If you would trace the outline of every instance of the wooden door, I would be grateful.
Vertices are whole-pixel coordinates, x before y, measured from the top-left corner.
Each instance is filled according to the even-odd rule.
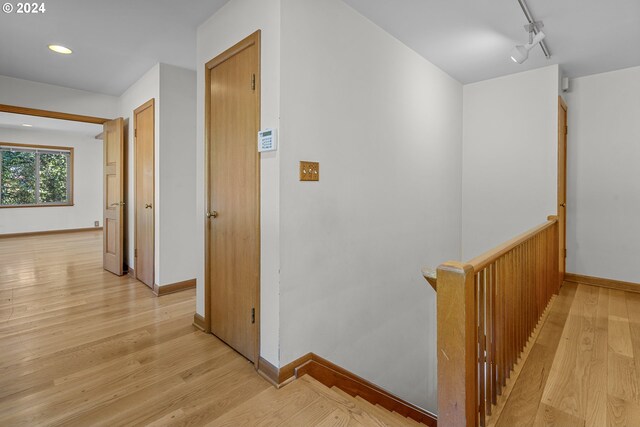
[[[137,279],[153,289],[154,285],[154,173],[154,141],[155,111],[154,99],[152,99],[134,111],[135,168],[135,267],[134,271]]]
[[[258,31],[207,64],[207,193],[207,281],[210,331],[255,364],[258,355],[259,281],[260,268],[259,185],[259,155],[257,151],[257,136],[260,114],[259,75],[260,35]]]
[[[564,279],[566,268],[566,220],[567,216],[566,207],[566,194],[567,180],[566,176],[567,170],[567,135],[568,131],[567,116],[567,106],[563,99],[559,96],[558,110],[559,114],[558,121],[558,211],[560,251],[559,249],[560,258],[559,267],[561,284]]]
[[[124,144],[123,119],[119,118],[103,124],[103,230],[103,268],[117,275],[123,275],[123,247],[124,196],[123,180],[124,176]]]

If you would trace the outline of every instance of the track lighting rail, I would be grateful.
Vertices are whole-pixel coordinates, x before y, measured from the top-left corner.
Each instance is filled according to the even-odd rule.
[[[535,20],[531,14],[529,10],[525,0],[518,0],[518,1],[525,16],[529,23],[532,27],[534,34],[537,35],[540,30],[537,26]],[[543,39],[540,43],[541,48],[547,59],[551,57],[549,50]]]

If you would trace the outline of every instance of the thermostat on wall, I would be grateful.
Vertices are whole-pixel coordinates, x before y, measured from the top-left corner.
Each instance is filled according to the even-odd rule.
[[[264,152],[273,151],[277,150],[277,145],[276,130],[269,128],[258,132],[258,152]]]

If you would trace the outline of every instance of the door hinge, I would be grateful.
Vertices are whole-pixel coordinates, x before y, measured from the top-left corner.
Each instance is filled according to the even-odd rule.
[[[564,258],[567,258],[567,250],[565,247],[564,252]]]
[[[137,257],[137,249],[134,249],[134,257],[138,258]]]
[[[254,324],[255,324],[255,308],[252,308],[251,311],[251,323]]]
[[[138,138],[137,137],[137,129],[134,129],[134,137]]]
[[[565,135],[568,135],[568,127],[569,126],[565,125]]]
[[[256,87],[256,75],[254,74],[252,74],[251,88],[255,91]]]

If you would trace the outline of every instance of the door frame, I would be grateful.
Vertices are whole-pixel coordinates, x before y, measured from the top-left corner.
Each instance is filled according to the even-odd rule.
[[[558,95],[558,171],[557,194],[557,214],[559,222],[564,222],[563,227],[558,227],[559,233],[561,228],[564,230],[563,235],[558,236],[559,246],[559,266],[564,266],[564,270],[559,271],[561,283],[564,279],[566,271],[566,245],[567,223],[567,212],[566,208],[567,190],[567,172],[568,132],[568,108],[566,103],[562,97]],[[565,129],[560,129],[560,116],[564,111],[565,117]],[[560,196],[562,187],[564,185],[565,206],[561,206]],[[560,152],[561,150],[564,150],[564,163]],[[560,215],[560,209],[564,209],[564,216]],[[562,142],[564,138],[564,145]]]
[[[205,125],[204,146],[205,168],[204,178],[205,204],[205,211],[210,204],[210,164],[209,160],[211,139],[210,135],[213,124],[211,122],[211,73],[212,69],[245,49],[255,45],[258,53],[255,88],[257,97],[257,128],[260,129],[261,119],[261,31],[258,30],[212,59],[205,64]],[[209,231],[210,221],[203,212],[203,216],[205,235],[204,259],[205,275],[204,297],[205,313],[204,320],[205,332],[211,333],[211,301],[210,244]],[[261,278],[259,274],[255,291],[255,315],[256,327],[254,332],[255,348],[254,360],[256,369],[258,369],[260,353],[260,315],[261,311],[260,290]],[[261,248],[260,207],[261,196],[260,179],[260,155],[257,151],[257,138],[256,140],[256,154],[257,158],[256,169],[257,190],[256,195],[258,208],[256,222],[258,247]],[[261,254],[259,249],[256,261],[258,271],[260,271]]]
[[[6,104],[0,104],[0,112],[39,117],[87,123],[103,125],[108,122],[116,119],[114,118],[108,118],[56,111]],[[126,231],[127,226],[128,226],[127,215],[122,215],[123,227]],[[128,178],[127,169],[125,166],[123,179],[126,181]],[[124,249],[122,263],[130,267],[124,255]],[[127,156],[126,146],[124,156]],[[100,191],[104,192],[103,186],[101,185],[102,190]],[[104,229],[104,222],[101,227]],[[124,137],[127,138],[126,131]],[[126,240],[126,235],[122,237]],[[124,188],[126,194],[126,185]],[[126,128],[126,121],[125,123],[125,130]]]
[[[26,115],[71,121],[72,121],[96,124],[102,125],[107,122],[114,119],[96,117],[46,110],[4,104],[0,104],[0,112],[12,113],[15,114]]]
[[[152,98],[140,106],[133,111],[134,131],[134,187],[133,191],[134,195],[134,261],[133,276],[137,281],[138,259],[137,255],[138,243],[138,203],[137,196],[138,172],[137,163],[138,155],[137,130],[137,114],[148,108],[153,108],[152,125],[151,129],[153,142],[152,145],[152,161],[153,181],[152,185],[153,199],[152,233],[153,233],[152,239],[153,243],[152,247],[153,271],[153,283],[149,286],[153,291],[155,283],[155,245],[156,241],[155,237],[155,216],[157,207],[155,201],[155,177],[156,177],[155,162],[155,98]]]

